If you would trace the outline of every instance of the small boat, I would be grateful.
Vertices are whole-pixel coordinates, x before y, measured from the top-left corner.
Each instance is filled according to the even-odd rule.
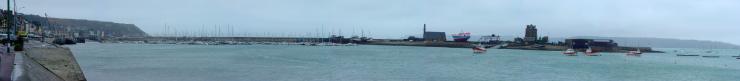
[[[740,56],[731,56],[733,57],[737,57],[735,58],[739,57],[740,57]]]
[[[628,53],[626,54],[631,55],[638,55],[643,53],[639,50],[641,49],[637,49],[636,51],[628,51]]]
[[[675,56],[698,56],[700,55],[692,54],[678,54]]]
[[[349,43],[345,44],[341,44],[338,46],[357,46],[357,44],[352,43]]]
[[[576,52],[577,53],[574,49],[568,49],[562,53],[569,56],[576,56]]]
[[[710,58],[719,58],[721,56],[703,56],[701,57]]]
[[[597,52],[595,52],[590,48],[588,48],[585,53],[586,56],[601,56],[595,53]]]
[[[464,33],[452,34],[452,36],[454,41],[457,42],[469,42],[467,41],[470,37],[470,34],[472,33],[466,32],[462,32]]]
[[[474,48],[472,48],[475,54],[476,53],[482,53],[487,51],[485,48],[480,45],[475,46]]]
[[[591,48],[589,48],[584,52],[587,54],[594,54],[594,53]]]

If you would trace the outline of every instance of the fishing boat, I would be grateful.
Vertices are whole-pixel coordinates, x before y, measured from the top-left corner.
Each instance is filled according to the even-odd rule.
[[[467,42],[470,37],[470,33],[468,32],[462,32],[464,33],[452,34],[452,37],[455,42]]]
[[[576,52],[577,53],[574,49],[568,49],[562,53],[569,56],[576,56]]]
[[[641,52],[640,49],[635,50],[637,51],[628,51],[628,55],[638,55],[643,53]]]
[[[596,54],[591,48],[588,48],[585,53],[586,56],[601,56],[597,54]]]
[[[473,52],[476,53],[482,53],[487,51],[484,47],[480,45],[476,45],[473,49],[472,47]]]

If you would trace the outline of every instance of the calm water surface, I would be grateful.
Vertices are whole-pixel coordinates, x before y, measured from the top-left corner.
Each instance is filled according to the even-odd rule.
[[[735,81],[740,80],[740,60],[729,57],[740,54],[739,50],[716,50],[712,53],[706,53],[697,49],[658,49],[670,53],[648,53],[639,57],[631,56],[626,56],[622,53],[600,53],[604,56],[564,56],[558,51],[542,51],[491,49],[486,54],[473,54],[470,49],[455,48],[391,46],[380,46],[370,45],[335,47],[275,45],[234,45],[216,46],[194,45],[113,44],[88,43],[68,46],[72,49],[88,80],[93,81],[307,81],[443,81],[549,81],[553,80],[570,81],[623,81],[627,80],[648,81],[693,81],[698,80]],[[678,52],[685,53],[723,56],[719,58],[685,57],[677,57],[673,50],[683,50]]]

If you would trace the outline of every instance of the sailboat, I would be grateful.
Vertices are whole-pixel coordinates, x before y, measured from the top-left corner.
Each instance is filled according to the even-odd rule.
[[[628,51],[627,55],[641,55],[642,53],[640,48],[636,48],[636,51]]]

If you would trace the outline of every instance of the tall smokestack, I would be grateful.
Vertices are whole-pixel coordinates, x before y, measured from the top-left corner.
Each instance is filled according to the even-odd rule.
[[[423,28],[422,37],[425,37],[426,29],[426,24],[423,24]]]
[[[423,24],[423,33],[426,32],[426,24]]]

